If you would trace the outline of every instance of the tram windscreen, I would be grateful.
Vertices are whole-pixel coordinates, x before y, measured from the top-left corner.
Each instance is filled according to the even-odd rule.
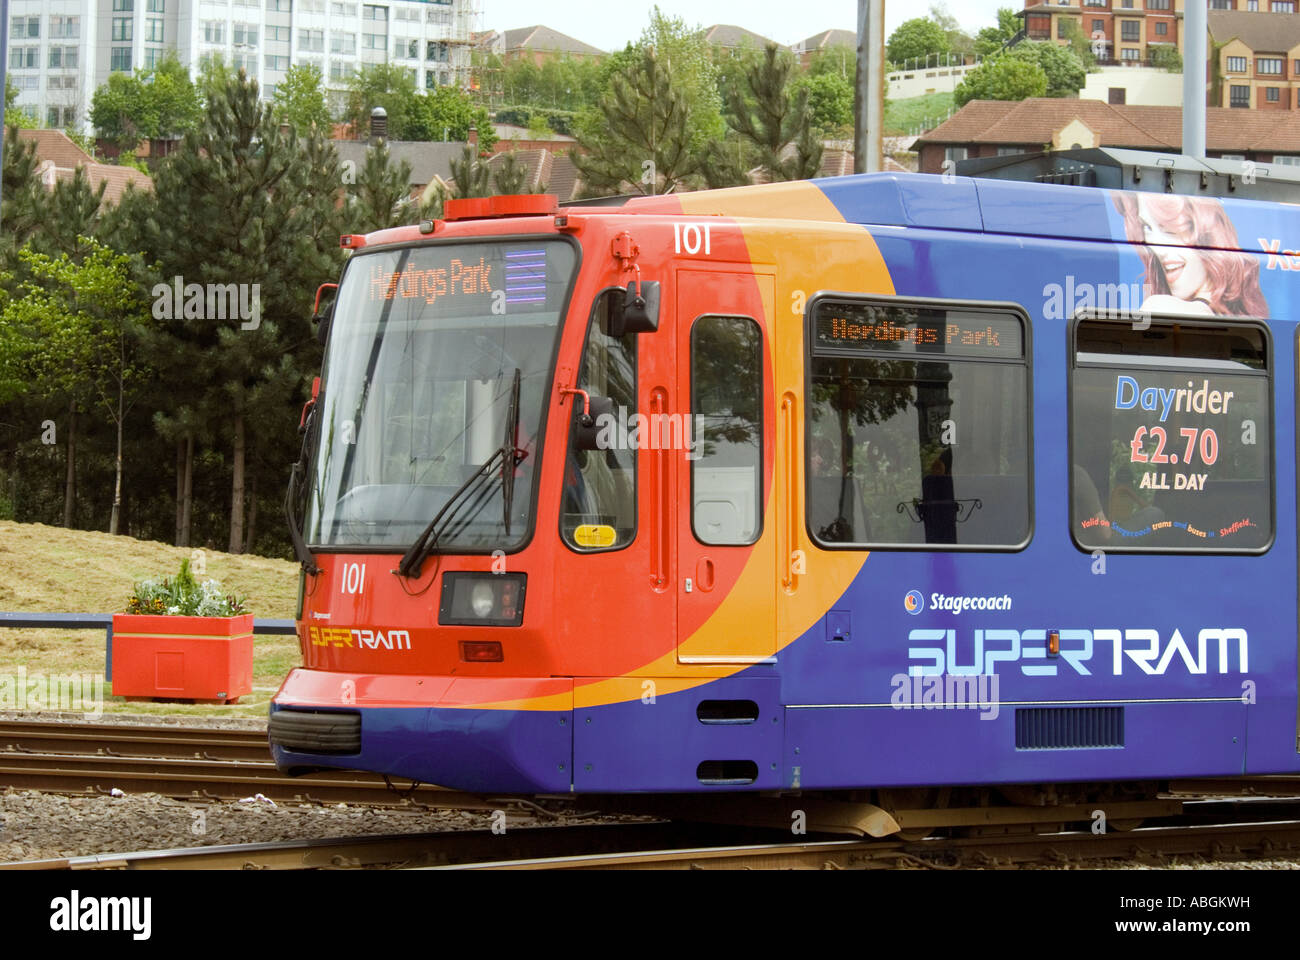
[[[513,407],[518,420],[513,442],[523,455],[515,469],[512,503],[506,516],[500,467],[454,503],[438,548],[465,551],[508,549],[525,541],[532,525],[543,413],[560,324],[576,267],[575,249],[563,240],[533,240],[432,244],[357,254],[347,268],[334,309],[318,413],[320,429],[305,536],[313,546],[369,546],[403,548],[413,543],[455,492],[504,445]],[[517,370],[519,385],[518,403],[512,401]]]

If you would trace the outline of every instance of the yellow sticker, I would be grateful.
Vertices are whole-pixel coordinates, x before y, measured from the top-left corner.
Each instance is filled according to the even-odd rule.
[[[612,546],[616,539],[616,531],[612,526],[601,524],[584,524],[578,526],[574,532],[574,540],[579,546],[591,548]]]

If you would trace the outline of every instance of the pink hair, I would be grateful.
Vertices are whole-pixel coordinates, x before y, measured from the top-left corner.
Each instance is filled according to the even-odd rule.
[[[1155,223],[1165,233],[1181,239],[1187,247],[1197,248],[1206,270],[1210,292],[1209,306],[1215,315],[1268,316],[1268,306],[1260,288],[1258,262],[1252,255],[1240,251],[1237,233],[1221,202],[1214,198],[1151,194],[1144,194],[1146,205]],[[1124,218],[1127,241],[1136,245],[1145,267],[1144,283],[1149,294],[1171,294],[1160,260],[1146,242],[1136,194],[1116,192],[1113,196],[1114,205]]]

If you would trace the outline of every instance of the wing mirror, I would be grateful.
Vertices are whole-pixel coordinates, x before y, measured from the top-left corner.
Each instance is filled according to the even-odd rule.
[[[608,420],[602,421],[602,417],[614,417],[614,401],[611,397],[590,396],[585,413],[580,405],[575,404],[574,427],[574,438],[573,445],[575,450],[600,450],[597,440],[602,422],[608,423]]]
[[[659,318],[661,286],[659,281],[633,281],[628,284],[623,309],[611,317],[608,334],[615,338],[620,338],[629,333],[637,334],[657,331]]]
[[[327,340],[329,328],[338,288],[338,283],[324,283],[319,286],[316,292],[312,321],[317,327],[316,335],[319,343],[324,346]],[[328,291],[333,295],[323,312],[321,306],[322,296]]]

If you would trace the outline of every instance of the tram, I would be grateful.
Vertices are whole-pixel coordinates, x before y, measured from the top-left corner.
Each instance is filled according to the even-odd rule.
[[[297,625],[303,658],[273,698],[268,736],[281,770],[357,769],[490,794],[702,793],[1138,781],[1298,772],[1295,278],[1300,276],[1300,214],[1291,204],[945,176],[871,174],[627,200],[618,206],[559,206],[549,196],[450,201],[443,219],[342,239],[351,252],[326,318],[327,352],[286,506],[303,569]]]

